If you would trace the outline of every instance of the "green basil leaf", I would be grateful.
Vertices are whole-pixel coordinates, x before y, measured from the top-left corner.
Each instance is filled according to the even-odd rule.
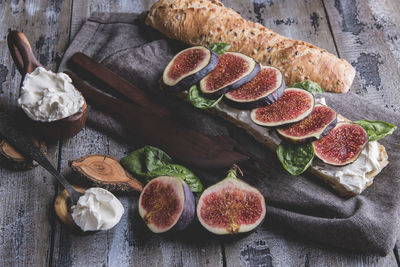
[[[188,99],[192,104],[194,106],[197,108],[202,109],[207,109],[211,108],[215,106],[222,100],[223,96],[223,95],[217,99],[209,99],[202,96],[201,96],[199,91],[197,87],[197,85],[192,85],[194,86],[191,86],[188,92]]]
[[[169,176],[175,176],[180,178],[185,181],[193,192],[200,192],[203,190],[203,186],[200,180],[195,174],[185,167],[175,164],[171,164],[163,166],[162,166],[146,174],[146,178],[149,180],[153,179],[152,178],[164,175]]]
[[[354,121],[354,123],[358,124],[364,128],[367,133],[368,137],[368,141],[375,141],[380,139],[388,135],[391,135],[397,128],[398,127],[394,125],[383,121],[375,121],[365,120],[366,119],[362,120]]]
[[[172,158],[167,154],[163,151],[155,147],[149,146],[144,147],[136,150],[132,152],[128,155],[120,160],[121,165],[129,171],[141,177],[145,177],[147,172],[154,170],[158,168],[172,163]]]
[[[315,94],[319,94],[324,93],[324,89],[318,84],[312,81],[304,81],[296,83],[289,87],[291,87],[300,88],[305,90],[315,95]]]
[[[145,146],[132,152],[128,155],[120,160],[121,165],[126,169],[136,175],[149,181],[153,178],[164,175],[178,177],[186,182],[193,192],[200,192],[203,190],[203,186],[199,178],[195,174],[185,167],[180,165],[174,164],[171,157],[163,151],[155,147],[149,146]]]
[[[277,149],[277,155],[283,166],[290,174],[294,175],[298,175],[304,172],[311,164],[314,157],[314,151],[313,147],[311,143],[301,144],[293,144],[282,142]]]
[[[167,165],[172,163],[172,158],[167,154],[163,151],[155,147],[149,146],[145,146],[145,163],[147,170],[147,171],[151,172],[159,167]]]
[[[224,43],[213,43],[209,45],[209,48],[219,55],[221,55],[228,51],[231,46],[230,44]]]

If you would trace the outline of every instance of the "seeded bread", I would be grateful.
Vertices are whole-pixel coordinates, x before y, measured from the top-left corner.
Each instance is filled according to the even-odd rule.
[[[245,20],[236,12],[216,0],[160,0],[152,6],[146,20],[146,24],[160,31],[170,38],[179,40],[190,45],[198,45],[207,46],[211,43],[218,42],[231,43],[230,51],[240,52],[252,57],[261,64],[273,66],[281,70],[288,85],[301,81],[310,80],[317,82],[327,91],[342,93],[348,92],[355,75],[355,70],[348,62],[335,56],[322,49],[305,42],[286,38],[266,28],[260,24]]]

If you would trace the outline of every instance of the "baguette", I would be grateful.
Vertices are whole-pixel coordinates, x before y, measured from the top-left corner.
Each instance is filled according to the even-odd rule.
[[[206,46],[215,42],[231,43],[230,51],[240,52],[254,58],[259,63],[276,67],[283,73],[287,85],[306,80],[311,80],[318,83],[327,91],[342,93],[348,92],[355,75],[355,70],[348,62],[335,56],[322,49],[305,42],[286,38],[266,28],[260,24],[245,20],[236,12],[216,0],[159,0],[150,10],[146,19],[146,24],[160,31],[169,37],[186,43],[190,45],[199,45]]]

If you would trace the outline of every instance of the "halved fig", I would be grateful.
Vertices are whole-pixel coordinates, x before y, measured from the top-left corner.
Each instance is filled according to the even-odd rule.
[[[243,54],[235,52],[227,52],[219,57],[218,63],[214,70],[206,76],[200,81],[200,89],[202,93],[211,96],[220,96],[230,91],[235,90],[253,79],[260,71],[260,65],[253,59]]]
[[[331,108],[325,105],[316,105],[313,110],[311,114],[306,118],[298,122],[282,128],[278,128],[277,131],[281,136],[289,141],[296,142],[303,142],[322,138],[322,137],[327,135],[335,126],[337,121],[337,113]]]
[[[210,232],[221,235],[242,233],[250,231],[256,228],[262,222],[265,217],[266,209],[265,200],[262,194],[255,188],[237,178],[235,170],[231,170],[225,179],[218,183],[208,188],[202,193],[197,206],[197,215],[201,224]]]
[[[310,115],[314,107],[315,100],[313,94],[302,89],[296,88],[289,88],[285,90],[283,95],[275,102],[270,105],[253,109],[251,113],[251,119],[257,124],[270,127],[285,125],[293,123],[300,121],[304,119]]]
[[[256,75],[254,79],[237,89],[232,91],[225,94],[225,99],[228,104],[235,107],[242,109],[251,109],[263,106],[269,105],[276,101],[283,95],[285,88],[285,82],[282,73],[277,69],[273,67],[266,66],[262,66],[260,72]]]
[[[194,196],[188,185],[179,178],[170,176],[160,176],[153,179],[144,187],[139,199],[139,213],[150,230],[155,233],[162,233],[173,230],[182,230],[192,222],[195,214],[195,201]]]
[[[368,140],[366,131],[360,125],[349,122],[340,122],[326,136],[312,143],[315,151],[315,155],[327,164],[341,166],[354,162],[356,160],[366,144]]]
[[[218,62],[218,55],[209,49],[201,46],[196,46],[184,50],[177,54],[169,63],[165,69],[163,75],[163,84],[165,89],[174,92],[178,92],[189,89],[189,87],[197,83],[214,69]]]

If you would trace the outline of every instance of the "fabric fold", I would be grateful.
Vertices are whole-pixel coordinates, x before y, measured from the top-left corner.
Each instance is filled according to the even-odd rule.
[[[267,200],[267,223],[280,225],[308,239],[352,251],[385,255],[393,249],[399,231],[400,191],[400,131],[398,130],[392,135],[380,141],[387,149],[390,163],[375,179],[374,184],[365,190],[362,195],[347,199],[341,198],[327,185],[314,176],[308,173],[298,176],[291,176],[277,163],[269,171],[269,175],[264,178],[264,184],[258,187]],[[80,51],[92,57],[156,98],[160,97],[158,83],[164,68],[172,57],[185,46],[175,41],[169,40],[143,23],[144,14],[108,14],[96,13],[85,23],[68,48],[60,65],[60,71],[67,69],[67,61],[76,52]],[[161,99],[194,127],[212,135],[229,133],[248,146],[251,151],[264,160],[274,162],[276,155],[265,147],[255,145],[255,141],[236,127],[193,108],[177,99]],[[352,93],[344,94],[325,94],[327,104],[349,119],[360,119],[381,120],[400,125],[400,115],[370,103],[360,96]],[[110,115],[91,109],[88,120],[90,124],[106,132],[119,132],[122,137],[129,138],[122,124]]]

